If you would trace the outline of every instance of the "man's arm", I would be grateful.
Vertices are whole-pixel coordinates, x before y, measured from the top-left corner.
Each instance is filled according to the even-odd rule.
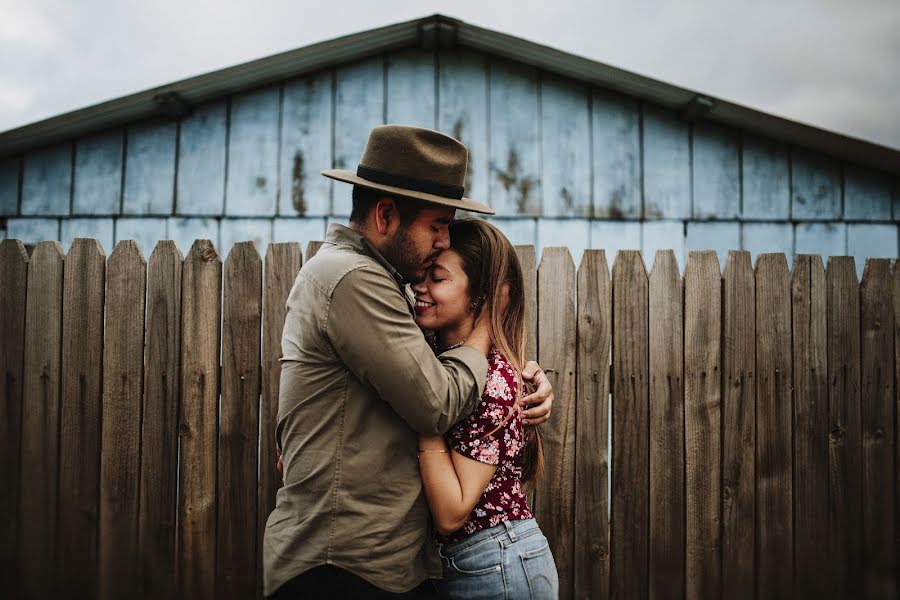
[[[487,374],[487,360],[482,352],[471,346],[464,346],[447,352],[436,358],[413,319],[405,300],[393,280],[383,273],[363,267],[347,273],[334,290],[324,326],[333,348],[355,376],[372,387],[417,432],[427,434],[442,434],[473,409],[482,393]]]

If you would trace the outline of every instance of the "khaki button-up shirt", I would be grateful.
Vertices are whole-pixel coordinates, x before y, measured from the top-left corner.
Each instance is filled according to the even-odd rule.
[[[414,321],[413,305],[402,278],[361,234],[346,227],[333,224],[319,253],[302,267],[289,296],[282,340],[282,366],[277,431],[284,458],[285,485],[277,492],[276,507],[267,520],[263,546],[264,594],[271,594],[292,578],[318,565],[329,564],[348,570],[386,590],[399,593],[413,588],[427,577],[440,577],[440,566],[430,536],[430,521],[416,458],[418,433],[441,434],[473,409],[481,395],[487,375],[487,360],[478,350],[464,346],[435,357]]]

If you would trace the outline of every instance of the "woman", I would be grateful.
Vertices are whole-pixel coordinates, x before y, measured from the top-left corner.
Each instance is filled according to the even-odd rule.
[[[438,353],[463,344],[482,312],[490,324],[494,345],[488,358],[488,378],[481,401],[470,416],[457,424],[444,436],[420,436],[419,453],[420,469],[442,556],[445,594],[450,598],[556,598],[558,591],[558,577],[549,545],[530,512],[522,483],[532,483],[540,474],[542,464],[539,434],[535,428],[522,426],[523,383],[518,375],[524,362],[524,282],[519,262],[510,243],[497,228],[482,220],[464,219],[450,224],[451,248],[439,255],[424,282],[415,285],[417,324],[433,333],[433,345]]]

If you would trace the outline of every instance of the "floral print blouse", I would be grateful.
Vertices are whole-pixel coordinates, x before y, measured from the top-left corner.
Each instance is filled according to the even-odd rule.
[[[497,467],[483,494],[463,525],[461,529],[447,536],[437,535],[440,543],[451,543],[462,539],[480,530],[492,527],[504,521],[533,518],[521,486],[522,460],[524,437],[522,418],[522,407],[516,401],[518,374],[496,347],[491,349],[488,358],[488,375],[482,398],[470,416],[457,423],[446,435],[447,446],[471,459]],[[512,409],[516,412],[501,428],[497,428],[506,418]]]

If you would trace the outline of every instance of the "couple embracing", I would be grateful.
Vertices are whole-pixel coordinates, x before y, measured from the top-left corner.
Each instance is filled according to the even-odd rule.
[[[468,151],[459,141],[431,130],[391,125],[373,128],[357,171],[327,170],[322,175],[353,184],[350,227],[332,224],[321,250],[301,268],[290,294],[282,340],[282,369],[276,437],[283,456],[284,482],[266,526],[263,545],[264,593],[272,598],[556,598],[558,579],[550,549],[530,511],[523,487],[540,476],[541,454],[537,425],[549,419],[553,390],[538,364],[524,361],[525,303],[522,271],[511,244],[496,227],[480,219],[453,220],[457,209],[493,215],[488,206],[463,197]]]

